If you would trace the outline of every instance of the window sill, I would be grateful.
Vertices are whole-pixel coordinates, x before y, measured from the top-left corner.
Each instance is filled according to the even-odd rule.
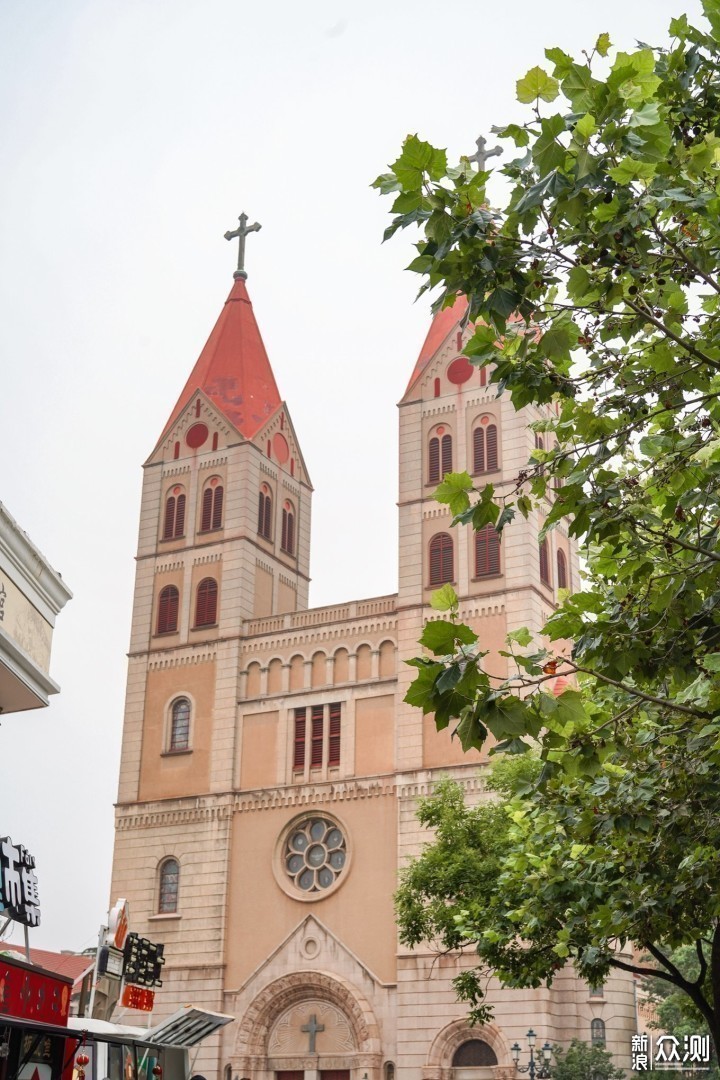
[[[471,581],[475,583],[487,580],[495,580],[503,577],[502,571],[496,573],[490,574],[481,575],[472,577]]]
[[[172,913],[156,913],[148,917],[148,921],[169,921],[178,920],[182,918],[181,914],[177,911]]]
[[[160,757],[173,757],[191,754],[193,751],[193,749],[189,747],[188,748],[178,749],[170,749],[162,751]]]
[[[198,535],[204,536],[216,532],[221,532],[225,526],[219,526],[208,529],[198,529]]]
[[[258,539],[265,541],[267,543],[272,544],[272,538],[258,531],[256,535],[257,535]]]
[[[177,636],[180,630],[176,629],[172,630],[157,632],[152,635],[153,639],[158,638],[164,638],[173,636]]]
[[[170,537],[166,537],[160,538],[159,543],[170,543],[176,541],[185,540],[187,535],[183,534],[182,535]]]
[[[295,558],[295,552],[287,549],[281,546],[280,550],[282,554],[289,556],[291,558]]]
[[[477,477],[496,475],[502,472],[502,467],[498,467],[491,470],[484,470],[476,472],[469,474],[473,477]]]
[[[436,589],[441,588],[445,585],[455,585],[456,583],[455,579],[452,579],[448,581],[443,581],[435,583],[431,582],[427,584],[426,589]]]
[[[190,627],[190,631],[193,632],[204,631],[212,629],[217,629],[219,624],[215,622],[211,624],[204,624],[197,626]]]

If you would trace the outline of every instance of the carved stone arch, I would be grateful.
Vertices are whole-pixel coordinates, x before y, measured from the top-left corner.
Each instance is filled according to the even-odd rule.
[[[379,1054],[381,1049],[379,1030],[371,1007],[363,995],[348,982],[337,976],[315,971],[299,971],[280,977],[261,990],[247,1010],[238,1027],[234,1050],[235,1056],[263,1058],[267,1055],[267,1042],[272,1025],[278,1016],[293,1005],[308,999],[325,1001],[341,1010],[349,1022],[358,1052],[364,1054]]]
[[[497,1026],[493,1024],[478,1026],[471,1026],[466,1018],[462,1018],[449,1024],[436,1035],[429,1049],[426,1066],[423,1070],[423,1080],[432,1080],[437,1077],[452,1077],[451,1065],[455,1052],[465,1042],[479,1039],[485,1041],[493,1050],[497,1058],[499,1067],[511,1065],[510,1048],[506,1039]]]

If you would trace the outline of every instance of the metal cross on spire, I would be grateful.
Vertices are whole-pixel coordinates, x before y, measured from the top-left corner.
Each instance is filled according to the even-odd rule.
[[[247,279],[247,273],[244,268],[245,250],[245,239],[248,233],[261,230],[261,225],[257,222],[249,226],[247,225],[248,217],[244,212],[239,217],[239,227],[233,231],[229,231],[225,232],[224,236],[226,240],[239,239],[239,246],[237,270],[233,274],[234,279]]]
[[[476,141],[477,148],[476,153],[468,158],[468,160],[477,162],[479,171],[486,171],[486,164],[487,158],[502,154],[502,148],[496,147],[490,150],[486,150],[486,139],[481,135]]]

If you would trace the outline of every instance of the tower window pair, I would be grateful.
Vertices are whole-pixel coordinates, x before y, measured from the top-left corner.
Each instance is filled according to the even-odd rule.
[[[223,520],[223,512],[224,490],[217,477],[213,477],[206,486],[203,492],[200,531],[204,532],[221,529]]]
[[[216,625],[217,620],[218,596],[218,585],[216,580],[212,578],[205,578],[199,583],[196,593],[194,628]],[[173,585],[168,585],[161,590],[158,599],[158,609],[156,627],[156,634],[176,633],[178,629],[179,607],[179,589]]]
[[[496,423],[491,423],[487,417],[483,417],[478,425],[473,429],[473,473],[479,474],[498,470],[498,429]]]
[[[428,483],[438,483],[445,474],[452,471],[453,465],[453,458],[452,435],[440,428],[437,433],[430,438],[428,446]]]

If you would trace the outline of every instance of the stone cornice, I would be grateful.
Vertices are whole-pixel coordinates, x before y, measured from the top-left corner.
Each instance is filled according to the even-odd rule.
[[[15,583],[52,626],[57,614],[73,595],[61,575],[52,568],[47,560],[9,513],[4,505],[0,502],[0,557],[4,556],[11,570],[16,572],[16,577],[11,574]]]

